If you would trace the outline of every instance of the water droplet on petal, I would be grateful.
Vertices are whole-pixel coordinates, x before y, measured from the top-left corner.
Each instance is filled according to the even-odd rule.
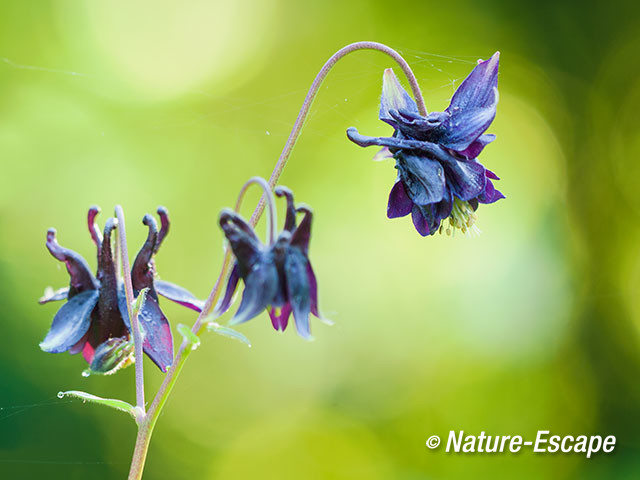
[[[85,377],[85,378],[90,376],[90,374],[91,374],[89,369],[87,369],[82,372],[82,376]]]

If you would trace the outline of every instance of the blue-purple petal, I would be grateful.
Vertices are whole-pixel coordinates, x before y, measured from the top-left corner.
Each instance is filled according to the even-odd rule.
[[[404,184],[399,178],[393,186],[389,195],[387,210],[387,214],[388,218],[397,218],[406,216],[410,213],[413,205],[412,201],[407,194]]]
[[[301,221],[292,234],[290,244],[298,248],[306,255],[308,251],[311,233],[311,226],[313,218],[313,213],[311,209],[305,206],[301,206],[296,209],[296,211],[305,213]]]
[[[396,122],[391,113],[394,111],[403,111],[419,115],[419,111],[415,102],[412,98],[401,85],[393,70],[390,68],[385,70],[383,77],[383,85],[379,115],[380,120],[384,121],[392,126],[396,127]]]
[[[229,209],[224,209],[220,214],[219,223],[230,245],[236,259],[241,276],[245,276],[259,259],[262,253],[262,249],[260,241],[255,234],[251,226],[237,213]]]
[[[215,310],[218,315],[222,315],[224,313],[230,308],[237,285],[240,278],[238,265],[234,262],[233,268],[230,273],[224,297],[216,307]]]
[[[158,229],[156,221],[150,214],[146,214],[143,218],[143,224],[148,227],[148,233],[147,238],[135,258],[131,271],[131,275],[133,288],[136,292],[146,288],[153,288],[154,272],[152,266],[152,260],[157,242],[158,238]]]
[[[156,299],[148,294],[138,316],[139,324],[144,335],[143,349],[145,353],[160,369],[162,372],[166,372],[173,362],[173,341],[171,329],[168,320],[161,310]]]
[[[485,169],[481,164],[474,161],[461,160],[451,157],[444,165],[448,185],[456,196],[462,200],[466,201],[476,197],[484,191],[486,182]]]
[[[204,305],[203,301],[198,299],[190,292],[181,286],[162,280],[155,280],[154,285],[156,292],[160,295],[174,302],[198,312],[201,312]]]
[[[64,262],[70,277],[70,286],[69,297],[72,297],[78,293],[90,290],[94,290],[99,287],[99,283],[93,274],[87,262],[82,256],[75,252],[59,245],[56,238],[56,230],[52,228],[47,231],[46,245],[52,256],[58,260]]]
[[[49,353],[59,353],[67,351],[81,340],[87,332],[91,323],[91,315],[97,303],[99,294],[97,290],[89,290],[76,295],[63,304],[54,317],[51,327],[45,338],[40,344],[42,350]]]
[[[397,159],[397,168],[407,194],[414,204],[425,205],[438,202],[444,197],[446,188],[444,169],[440,163],[425,156],[398,153],[396,157]]]
[[[308,282],[309,282],[310,296],[310,305],[311,313],[317,317],[322,319],[322,315],[319,310],[318,303],[318,290],[316,277],[312,267],[311,263],[307,258],[307,264],[306,266]]]
[[[467,157],[469,159],[473,159],[477,157],[487,145],[495,140],[496,136],[493,134],[482,134],[465,149],[465,150],[458,152],[463,156]]]
[[[45,304],[49,302],[56,301],[64,300],[68,298],[69,287],[63,287],[55,291],[48,288],[47,289],[42,297],[38,299],[38,304]]]
[[[285,267],[287,291],[298,334],[305,339],[310,339],[309,315],[311,311],[310,287],[307,269],[307,258],[302,252],[295,248],[291,248],[285,260]]]
[[[487,178],[494,180],[500,180],[500,178],[493,172],[487,169],[485,169],[485,173]]]
[[[431,234],[427,220],[422,213],[421,209],[416,205],[412,208],[412,221],[417,232],[422,236],[427,236]]]
[[[291,306],[288,302],[281,307],[279,311],[274,308],[269,308],[269,314],[272,324],[273,328],[277,331],[285,331],[291,312]]]
[[[277,292],[278,284],[278,275],[276,267],[272,261],[266,260],[256,262],[244,279],[245,286],[241,302],[237,312],[228,324],[233,325],[239,324],[247,321],[257,316],[270,304]]]
[[[498,99],[497,80],[499,61],[499,52],[496,52],[489,60],[480,62],[462,83],[453,96],[449,106],[446,110],[451,116],[438,130],[438,142],[447,147],[457,151],[462,151],[468,148],[489,126],[495,117]]]
[[[506,197],[502,193],[495,188],[492,181],[487,178],[485,190],[478,197],[478,202],[485,204],[490,204],[495,202]]]

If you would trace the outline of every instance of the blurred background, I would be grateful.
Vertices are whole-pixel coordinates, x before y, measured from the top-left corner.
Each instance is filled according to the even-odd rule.
[[[382,72],[394,63],[378,52],[358,52],[341,61],[326,80],[281,182],[316,210],[311,255],[318,279],[321,308],[336,324],[330,328],[313,319],[314,343],[301,340],[292,328],[277,335],[264,315],[240,327],[254,348],[210,334],[190,359],[159,422],[151,446],[145,479],[469,479],[557,479],[636,478],[640,463],[640,227],[640,115],[640,16],[635,2],[451,2],[193,0],[188,2],[64,1],[4,2],[0,5],[0,297],[0,477],[5,478],[125,479],[135,439],[135,425],[125,415],[81,402],[56,399],[57,391],[75,389],[134,402],[132,367],[111,377],[81,377],[86,364],[79,356],[45,354],[38,347],[59,304],[37,305],[45,287],[68,284],[65,267],[50,256],[44,245],[46,228],[57,227],[60,244],[80,252],[95,267],[95,251],[85,226],[88,206],[101,205],[101,225],[118,202],[125,207],[131,256],[147,235],[141,216],[164,204],[171,211],[172,229],[156,260],[161,276],[206,297],[219,271],[224,243],[215,219],[220,209],[233,204],[241,184],[252,175],[269,176],[313,77],[332,52],[355,40],[377,40],[401,51],[416,72],[429,110],[441,110],[477,60],[501,50],[499,113],[490,131],[499,137],[481,156],[482,163],[500,175],[499,187],[508,199],[479,209],[480,238],[419,237],[408,218],[389,221],[385,215],[388,192],[396,176],[392,162],[372,163],[374,151],[350,144],[343,132],[352,125],[368,135],[388,135],[391,128],[376,119]],[[454,455],[424,447],[429,435],[447,436],[450,430],[534,438],[539,429],[559,434],[616,435],[616,452],[587,460],[579,454]],[[162,305],[173,324],[194,322],[191,312],[164,301]],[[147,361],[147,395],[158,388],[162,375]],[[255,190],[245,204],[247,215],[258,196]]]

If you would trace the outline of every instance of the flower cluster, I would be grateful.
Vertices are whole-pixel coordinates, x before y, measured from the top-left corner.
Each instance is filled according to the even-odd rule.
[[[347,137],[358,146],[383,146],[376,158],[395,158],[397,178],[389,196],[387,214],[390,219],[411,214],[415,229],[423,236],[459,230],[465,233],[474,231],[478,204],[491,204],[504,197],[494,186],[497,176],[477,160],[484,147],[495,139],[495,135],[485,133],[496,115],[499,52],[489,59],[478,63],[454,94],[448,107],[442,112],[425,113],[404,89],[391,69],[384,72],[379,118],[394,128],[392,137],[370,137],[362,135],[353,127],[347,130]],[[310,338],[309,314],[323,319],[318,309],[317,281],[308,255],[313,213],[307,206],[295,204],[292,192],[283,186],[272,191],[266,181],[254,177],[244,185],[240,198],[250,183],[260,183],[270,201],[271,221],[270,238],[265,244],[260,241],[252,226],[234,211],[226,209],[221,212],[219,222],[235,259],[230,272],[224,296],[215,308],[215,315],[221,315],[230,309],[240,279],[245,284],[239,308],[230,321],[231,326],[254,318],[266,309],[276,330],[284,332],[292,314],[299,336]],[[108,374],[132,363],[134,352],[127,301],[112,249],[112,233],[118,227],[116,218],[108,218],[102,235],[95,222],[99,209],[92,206],[88,215],[89,232],[98,249],[97,272],[94,276],[85,260],[75,252],[59,246],[54,228],[48,231],[46,246],[55,258],[65,263],[70,276],[70,287],[46,293],[40,303],[67,299],[55,315],[51,328],[40,346],[46,352],[82,353],[92,372]],[[164,373],[173,361],[173,340],[170,326],[157,301],[160,295],[203,314],[204,304],[182,287],[156,279],[154,258],[169,229],[169,218],[165,208],[159,208],[160,229],[151,215],[144,215],[143,223],[148,227],[148,235],[132,266],[131,281],[135,296],[144,290],[148,293],[139,314],[144,351]],[[287,200],[284,228],[276,236],[274,194]],[[415,80],[411,85],[422,106],[421,96]]]
[[[55,315],[51,328],[40,346],[45,352],[58,353],[69,351],[72,355],[81,352],[90,366],[87,372],[109,374],[132,363],[134,349],[130,334],[131,329],[123,283],[119,277],[112,247],[112,234],[117,227],[117,221],[114,217],[107,220],[102,235],[95,222],[95,217],[100,211],[98,207],[91,207],[88,214],[88,229],[97,248],[97,272],[94,277],[86,260],[77,253],[58,244],[55,229],[50,229],[47,233],[46,245],[52,256],[65,264],[70,277],[69,287],[46,293],[40,300],[41,304],[58,300],[67,300]],[[201,311],[202,303],[184,288],[171,283],[155,279],[155,266],[154,257],[169,230],[168,212],[162,207],[157,210],[161,221],[160,231],[154,218],[148,214],[144,216],[143,222],[148,228],[148,235],[133,264],[131,274],[135,295],[145,288],[149,290],[139,315],[140,323],[144,337],[143,350],[164,373],[173,362],[173,342],[170,324],[158,305],[158,294],[196,311]]]
[[[285,197],[287,202],[286,218],[283,230],[273,242],[266,245],[259,240],[252,227],[234,211],[226,209],[221,212],[219,222],[235,256],[235,261],[231,271],[225,295],[216,310],[220,315],[229,309],[239,280],[243,280],[245,286],[239,308],[231,320],[231,324],[243,323],[255,317],[267,308],[274,328],[282,332],[286,329],[290,315],[293,314],[297,331],[302,338],[310,338],[309,313],[322,318],[318,310],[316,278],[308,256],[312,217],[312,211],[305,205],[295,206],[292,191],[284,187],[276,187],[275,194],[280,197]],[[303,213],[301,221],[297,223],[297,213]]]
[[[444,112],[434,112],[425,116],[421,115],[415,102],[402,87],[391,69],[385,70],[379,117],[395,129],[392,137],[369,137],[360,135],[354,127],[347,131],[348,138],[362,147],[375,145],[384,147],[376,158],[394,157],[398,175],[389,197],[387,212],[389,218],[403,217],[411,213],[414,227],[423,236],[432,235],[438,231],[459,229],[466,233],[475,229],[475,213],[480,203],[489,204],[505,197],[493,186],[493,180],[498,180],[497,176],[478,162],[477,158],[486,145],[495,139],[494,135],[484,133],[495,118],[498,99],[497,84],[499,53],[495,53],[488,61],[480,61],[456,91]],[[442,224],[445,219],[449,220],[449,227]]]

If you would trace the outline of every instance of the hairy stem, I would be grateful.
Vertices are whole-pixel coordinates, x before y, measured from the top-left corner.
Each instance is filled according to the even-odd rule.
[[[342,48],[329,58],[315,78],[304,100],[303,104],[289,136],[267,184],[264,192],[249,221],[250,225],[255,226],[269,201],[270,193],[275,186],[292,152],[314,100],[322,83],[331,69],[340,59],[353,52],[360,50],[377,50],[389,56],[398,63],[408,80],[420,113],[426,115],[424,101],[415,76],[409,65],[398,52],[381,43],[364,41],[353,43]],[[186,361],[192,350],[189,343],[184,339],[171,366],[144,419],[140,425],[128,480],[141,480],[150,439],[158,417]],[[221,271],[212,290],[192,328],[196,335],[200,334],[206,319],[212,313],[222,291],[222,287],[228,275],[232,258],[230,248],[226,248]],[[123,256],[123,267],[126,276],[128,267],[124,268],[124,254]],[[275,207],[272,216],[272,224],[275,218]],[[249,181],[243,189],[248,188]],[[270,231],[274,231],[271,224]]]
[[[272,188],[265,179],[256,176],[248,180],[242,187],[237,200],[235,208],[235,211],[238,212],[241,206],[245,194],[249,187],[253,184],[260,186],[263,190],[263,194],[262,199],[266,197],[270,220],[268,226],[268,243],[273,244],[275,240],[277,225],[277,216],[274,197],[273,198]]]
[[[125,292],[127,301],[127,308],[134,340],[135,358],[136,400],[136,405],[143,413],[145,410],[144,380],[143,365],[143,359],[142,340],[138,320],[138,315],[133,310],[134,297],[126,238],[126,234],[124,213],[121,205],[116,205],[115,211],[118,222],[118,248],[116,250],[120,252],[124,281]]]
[[[324,80],[332,68],[340,59],[353,52],[360,50],[376,50],[386,54],[396,61],[406,76],[421,115],[426,116],[427,113],[423,97],[416,78],[411,68],[401,55],[391,48],[381,43],[366,41],[352,43],[340,49],[329,58],[318,73],[309,89],[290,134],[269,180],[269,184],[272,190],[277,183],[299,137],[313,102]],[[264,195],[260,201],[251,218],[251,224],[255,225],[264,209],[265,203]]]

